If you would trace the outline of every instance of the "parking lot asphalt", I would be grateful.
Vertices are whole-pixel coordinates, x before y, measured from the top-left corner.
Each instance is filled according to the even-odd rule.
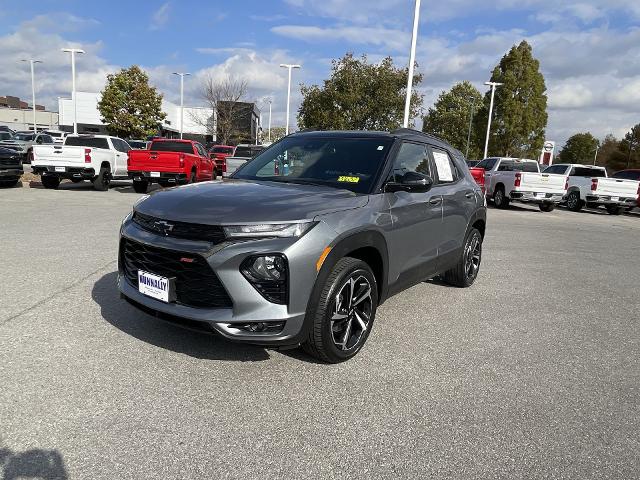
[[[603,212],[543,212],[526,207],[490,211],[482,269],[477,283],[470,289],[454,289],[435,281],[425,282],[393,298],[379,309],[373,334],[358,357],[341,365],[323,365],[298,351],[281,352],[240,345],[159,322],[119,300],[115,285],[118,226],[138,198],[125,183],[107,192],[95,192],[88,184],[63,186],[60,191],[20,188],[0,190],[0,241],[4,276],[0,285],[0,468],[7,478],[150,478],[638,478],[640,467],[640,338],[638,327],[640,303],[640,217],[612,217]]]

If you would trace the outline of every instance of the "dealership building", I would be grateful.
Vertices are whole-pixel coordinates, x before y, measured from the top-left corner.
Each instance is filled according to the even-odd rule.
[[[7,126],[13,130],[18,131],[24,131],[33,130],[34,116],[34,112],[31,105],[17,97],[6,95],[8,96],[0,97],[0,125]],[[37,130],[52,129],[57,128],[58,122],[58,112],[46,111],[44,106],[36,105],[35,114],[35,119]]]
[[[184,106],[184,113],[183,138],[206,142],[215,142],[217,136],[209,132],[215,132],[215,113],[210,109],[202,107],[190,107]],[[101,97],[101,93],[83,92],[76,92],[78,133],[95,134],[108,134],[107,129],[101,120],[101,116],[98,110],[98,103]],[[163,99],[162,104],[162,111],[167,115],[162,123],[159,134],[168,138],[178,138],[180,134],[181,111],[180,106]],[[71,98],[59,98],[58,102],[59,110],[59,129],[65,131],[73,131],[74,115],[74,103]],[[207,128],[207,124],[212,128]]]

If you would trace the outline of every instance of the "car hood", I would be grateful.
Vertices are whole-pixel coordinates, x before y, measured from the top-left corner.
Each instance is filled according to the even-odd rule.
[[[207,224],[234,224],[268,222],[286,222],[310,220],[318,215],[363,207],[368,203],[368,195],[357,194],[347,190],[321,186],[288,184],[239,180],[230,180],[222,183],[206,182],[156,192],[134,208],[141,213],[168,220]]]

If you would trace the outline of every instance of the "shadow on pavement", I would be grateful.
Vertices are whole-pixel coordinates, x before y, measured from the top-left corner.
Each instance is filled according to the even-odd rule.
[[[117,273],[112,272],[105,275],[96,282],[92,291],[92,298],[101,308],[101,315],[108,322],[123,332],[145,342],[167,350],[185,354],[195,358],[210,360],[241,361],[260,361],[267,360],[271,357],[266,349],[256,346],[230,342],[215,334],[189,330],[146,314],[130,305],[126,301],[121,299],[116,285]]]
[[[55,450],[49,450],[33,449],[22,452],[13,452],[6,448],[0,448],[0,470],[3,480],[34,479],[35,480],[66,480],[68,477],[61,454]]]

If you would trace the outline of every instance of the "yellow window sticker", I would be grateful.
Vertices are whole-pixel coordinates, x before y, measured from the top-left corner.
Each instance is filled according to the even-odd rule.
[[[339,176],[338,178],[338,182],[354,183],[358,183],[360,179],[359,177],[351,176]]]

